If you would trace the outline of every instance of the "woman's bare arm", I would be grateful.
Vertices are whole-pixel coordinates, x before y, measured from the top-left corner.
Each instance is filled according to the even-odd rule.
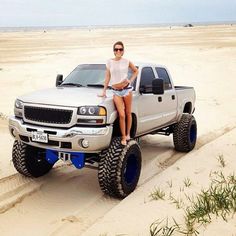
[[[105,92],[107,88],[110,81],[110,76],[111,78],[110,73],[110,71],[107,67],[105,74],[104,90]]]
[[[107,67],[105,74],[105,79],[103,91],[101,95],[97,95],[100,97],[106,97],[106,90],[110,81],[110,76],[111,78],[110,73],[110,71]]]
[[[132,83],[136,78],[138,74],[138,72],[139,72],[137,67],[131,62],[129,62],[129,68],[132,68],[130,69],[134,72],[133,73],[130,79],[130,83]]]

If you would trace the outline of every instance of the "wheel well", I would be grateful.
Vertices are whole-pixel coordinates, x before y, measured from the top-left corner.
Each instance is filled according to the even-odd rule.
[[[184,107],[183,113],[187,113],[191,114],[192,110],[192,103],[191,102],[187,102]]]
[[[119,122],[119,117],[117,117],[113,125],[113,132],[112,137],[120,137],[121,135],[120,127]],[[132,115],[132,123],[131,128],[130,135],[132,138],[135,137],[136,132],[137,128],[137,118],[135,114],[133,112]]]

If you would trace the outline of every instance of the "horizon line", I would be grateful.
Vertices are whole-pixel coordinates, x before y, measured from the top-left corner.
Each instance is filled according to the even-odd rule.
[[[99,28],[99,27],[103,28],[114,27],[135,26],[180,26],[188,24],[202,25],[206,24],[210,25],[219,24],[235,24],[236,22],[236,20],[228,20],[224,21],[202,21],[176,22],[172,22],[152,23],[144,23],[134,24],[130,23],[120,24],[114,24],[106,25],[98,24],[78,25],[34,25],[14,26],[0,26],[0,28],[44,28],[59,28],[66,27],[85,28],[90,28],[94,27]]]

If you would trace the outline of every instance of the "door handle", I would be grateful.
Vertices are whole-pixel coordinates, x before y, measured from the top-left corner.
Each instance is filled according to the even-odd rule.
[[[158,102],[162,102],[162,97],[158,97]]]
[[[172,97],[172,100],[175,100],[175,95],[170,96]]]

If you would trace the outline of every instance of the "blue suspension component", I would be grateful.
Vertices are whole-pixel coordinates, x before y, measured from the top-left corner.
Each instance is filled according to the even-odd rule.
[[[60,159],[62,159],[61,156],[67,157],[70,156],[70,160],[75,167],[79,169],[83,168],[85,165],[85,153],[75,152],[59,152],[51,150],[46,150],[46,159],[49,163],[53,165],[54,164],[59,160],[59,156],[60,154]],[[65,162],[65,159],[64,160]]]
[[[71,153],[71,161],[76,168],[80,169],[84,167],[85,163],[85,154],[83,153]]]
[[[53,165],[54,164],[58,161],[59,157],[58,159],[58,153],[56,151],[48,150],[47,148],[46,153],[46,159],[49,163]]]

